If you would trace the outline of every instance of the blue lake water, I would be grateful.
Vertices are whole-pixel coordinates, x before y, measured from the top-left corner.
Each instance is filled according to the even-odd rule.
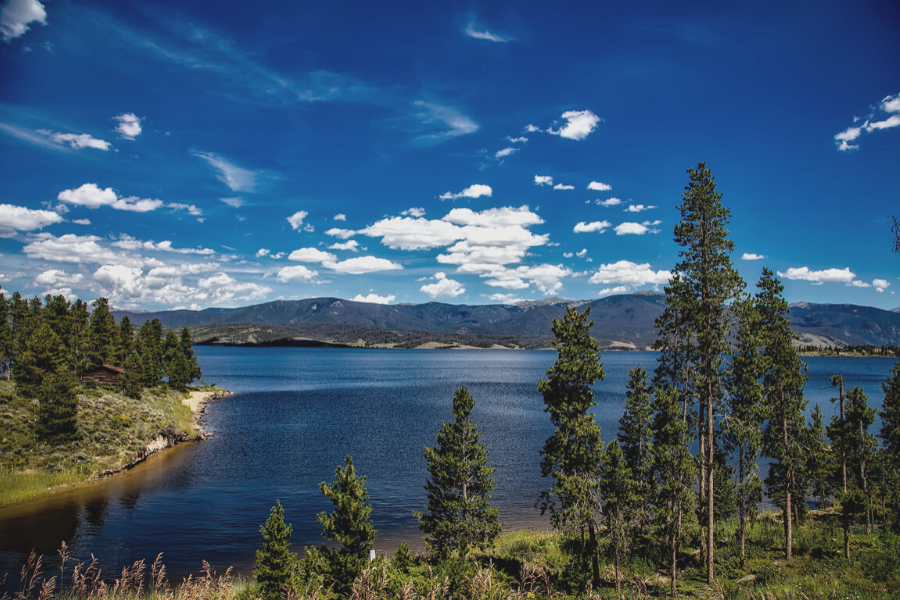
[[[477,402],[473,415],[482,430],[497,483],[494,498],[505,529],[547,528],[547,520],[532,509],[535,500],[547,484],[539,475],[539,451],[552,429],[535,385],[557,356],[553,351],[452,351],[197,347],[204,378],[234,392],[229,398],[208,404],[204,426],[215,435],[203,442],[181,446],[153,457],[131,471],[100,483],[0,511],[0,573],[17,571],[31,548],[50,556],[64,539],[79,560],[96,556],[108,574],[141,558],[150,561],[161,551],[169,573],[176,579],[198,571],[204,558],[220,571],[232,565],[240,572],[250,572],[261,540],[259,528],[277,498],[283,504],[296,549],[323,542],[315,514],[332,507],[317,489],[320,481],[332,481],[335,467],[352,454],[358,473],[366,475],[380,551],[392,551],[401,539],[422,546],[413,513],[425,503],[423,445],[433,445],[441,420],[452,420],[451,401],[455,388],[465,384]],[[818,402],[827,417],[835,413],[828,377],[842,372],[847,388],[861,385],[876,408],[884,397],[880,387],[896,361],[884,358],[809,358],[809,381],[805,391],[811,407]],[[649,352],[611,352],[603,355],[607,379],[596,386],[596,417],[606,441],[614,439],[623,409],[628,371],[639,363],[652,372],[657,354]]]

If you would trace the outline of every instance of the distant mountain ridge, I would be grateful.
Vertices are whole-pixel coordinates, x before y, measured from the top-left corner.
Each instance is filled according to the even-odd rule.
[[[504,343],[526,347],[549,344],[553,319],[563,316],[567,304],[592,307],[593,335],[604,344],[637,349],[648,349],[655,339],[654,320],[664,311],[664,294],[642,292],[599,299],[575,301],[556,298],[501,305],[457,305],[438,303],[385,305],[357,302],[330,297],[288,301],[282,300],[233,309],[213,308],[200,311],[179,310],[159,312],[113,310],[117,320],[127,314],[136,326],[156,317],[166,327],[191,327],[197,329],[197,341],[221,341],[226,338],[232,343],[269,343],[280,340],[316,340],[327,334],[329,340],[341,342],[367,342],[371,338],[385,339],[385,332],[408,332],[405,338],[420,343],[430,336],[457,344],[468,336],[482,344],[490,345],[491,338],[503,339]],[[802,343],[833,346],[856,345],[900,345],[900,312],[843,304],[814,304],[802,302],[790,306],[792,327]],[[528,342],[516,345],[517,337]]]

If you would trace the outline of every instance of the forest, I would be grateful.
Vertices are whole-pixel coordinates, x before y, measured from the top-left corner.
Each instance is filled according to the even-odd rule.
[[[665,312],[656,320],[658,361],[630,371],[624,414],[615,435],[605,443],[593,416],[594,396],[605,376],[598,342],[591,335],[590,309],[567,308],[564,318],[554,320],[552,344],[558,357],[538,384],[553,431],[536,460],[547,485],[534,507],[548,516],[552,532],[502,532],[497,508],[491,506],[494,468],[472,413],[477,401],[463,386],[452,397],[453,422],[443,422],[432,447],[424,447],[426,506],[415,514],[426,552],[415,554],[405,542],[390,556],[372,552],[377,538],[364,475],[358,474],[350,455],[319,488],[334,508],[317,516],[326,544],[294,552],[288,516],[277,499],[264,525],[252,581],[207,571],[201,577],[170,587],[160,558],[148,570],[142,561],[123,571],[120,578],[104,581],[95,565],[76,565],[70,575],[43,575],[36,556],[22,569],[22,589],[9,598],[99,597],[315,599],[478,599],[699,597],[704,598],[891,598],[900,585],[900,362],[885,375],[880,411],[872,407],[864,391],[836,374],[832,379],[836,415],[827,421],[818,406],[807,419],[806,366],[798,357],[781,282],[766,268],[751,291],[731,263],[730,215],[704,162],[691,169],[680,207],[681,219],[674,232],[680,259],[666,288]],[[31,329],[11,328],[11,341],[27,334],[30,343],[6,354],[19,393],[30,394],[49,407],[38,425],[46,435],[65,435],[72,427],[60,403],[80,371],[97,364],[124,364],[127,385],[183,385],[199,375],[187,332],[179,338],[147,323],[134,336],[124,318],[117,331],[104,300],[97,302],[88,322],[84,303],[63,307],[52,297],[43,307],[14,298],[7,310]],[[85,324],[59,336],[53,318]],[[777,506],[777,513],[759,511],[764,498]]]

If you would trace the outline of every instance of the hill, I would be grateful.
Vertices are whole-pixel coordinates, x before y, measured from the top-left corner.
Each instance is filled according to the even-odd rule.
[[[213,308],[201,311],[178,310],[161,312],[113,311],[117,319],[127,314],[136,326],[155,317],[169,328],[190,327],[198,343],[216,344],[287,345],[338,345],[400,347],[436,346],[512,347],[527,348],[548,347],[552,334],[552,320],[564,314],[566,304],[591,307],[595,336],[605,346],[647,350],[655,339],[654,321],[663,312],[665,295],[645,292],[589,300],[574,301],[556,298],[512,304],[482,305],[459,305],[440,303],[385,305],[357,302],[334,298],[314,298],[292,301],[278,301],[232,309]],[[900,345],[900,312],[854,305],[797,303],[790,307],[790,320],[800,343],[833,346],[860,345]]]

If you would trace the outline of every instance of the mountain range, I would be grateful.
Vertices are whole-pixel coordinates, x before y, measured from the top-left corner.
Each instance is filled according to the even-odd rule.
[[[301,300],[282,300],[233,309],[213,308],[200,311],[178,310],[159,312],[113,310],[117,320],[127,314],[136,327],[155,317],[168,328],[190,327],[196,343],[247,345],[339,345],[397,347],[427,347],[454,346],[540,348],[549,347],[552,336],[552,320],[563,316],[567,303],[582,309],[589,305],[595,324],[591,332],[604,348],[647,349],[656,338],[654,322],[664,309],[665,296],[659,293],[639,292],[593,300],[576,301],[554,298],[505,305],[457,305],[441,303],[383,305],[332,298],[313,298]],[[891,311],[870,307],[842,304],[815,304],[802,302],[791,305],[789,319],[800,344],[839,347],[851,345],[900,346],[900,308]]]

